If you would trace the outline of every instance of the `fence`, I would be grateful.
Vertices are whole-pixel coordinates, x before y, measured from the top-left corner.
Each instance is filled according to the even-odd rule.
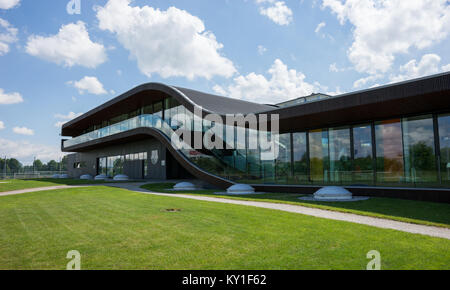
[[[0,179],[30,179],[47,178],[51,178],[55,175],[58,174],[65,174],[68,172],[62,171],[31,171],[29,172],[20,172],[12,173],[10,172],[6,173],[0,172]]]

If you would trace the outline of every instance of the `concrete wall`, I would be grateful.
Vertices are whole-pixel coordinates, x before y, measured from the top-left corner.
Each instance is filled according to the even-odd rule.
[[[97,158],[115,156],[136,153],[147,152],[148,158],[148,175],[144,177],[147,179],[166,179],[166,169],[165,165],[166,161],[166,149],[160,142],[152,138],[140,141],[111,146],[93,150],[88,152],[78,153],[68,155],[68,173],[71,178],[78,178],[82,175],[89,174],[93,176],[97,176]],[[124,166],[124,173],[131,178],[141,178],[140,172],[142,172],[142,163],[137,161],[126,162]],[[152,158],[152,152],[158,152],[158,161],[153,165]],[[78,162],[86,163],[84,168],[74,168],[74,163]]]

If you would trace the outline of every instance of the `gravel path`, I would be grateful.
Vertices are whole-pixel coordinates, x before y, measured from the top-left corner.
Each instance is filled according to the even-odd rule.
[[[450,229],[446,228],[406,223],[392,220],[358,215],[354,214],[338,212],[306,207],[299,205],[281,204],[275,203],[228,199],[204,196],[198,196],[182,194],[167,194],[150,192],[139,187],[148,183],[118,183],[116,184],[101,184],[101,185],[115,187],[137,192],[154,195],[179,198],[184,198],[196,200],[249,206],[277,210],[328,219],[350,222],[381,228],[391,229],[416,234],[428,235],[429,236],[450,239]],[[26,189],[0,193],[1,196],[13,195],[34,192],[71,188],[76,188],[90,186],[101,186],[99,184],[95,185],[67,186],[68,185]]]
[[[450,229],[438,227],[414,224],[386,219],[365,216],[347,213],[344,213],[313,208],[296,205],[263,202],[228,199],[204,196],[199,196],[180,194],[167,194],[150,192],[139,187],[146,183],[138,184],[134,184],[119,184],[107,185],[110,186],[117,187],[137,192],[162,196],[184,198],[204,201],[251,206],[255,207],[278,210],[322,218],[350,222],[372,226],[380,228],[391,229],[410,233],[419,234],[448,239],[450,239]]]

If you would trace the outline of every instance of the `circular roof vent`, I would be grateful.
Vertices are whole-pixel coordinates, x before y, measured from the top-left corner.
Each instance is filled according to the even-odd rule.
[[[178,190],[182,191],[186,190],[195,190],[196,188],[197,187],[193,184],[189,182],[179,182],[181,183],[177,183],[173,188],[173,190]]]
[[[87,174],[85,175],[80,176],[80,179],[83,180],[92,180],[93,178],[91,175]]]
[[[253,194],[255,193],[255,189],[251,186],[246,184],[237,184],[228,188],[227,193],[230,194]]]
[[[332,186],[327,186],[329,187],[324,187],[319,190],[314,194],[314,198],[318,200],[351,200],[352,198],[352,193],[342,187]]]
[[[95,180],[105,180],[109,178],[105,175],[103,174],[102,174],[98,175],[95,177]]]
[[[117,181],[128,181],[129,179],[130,178],[126,175],[120,174],[113,177],[115,178],[112,180]]]

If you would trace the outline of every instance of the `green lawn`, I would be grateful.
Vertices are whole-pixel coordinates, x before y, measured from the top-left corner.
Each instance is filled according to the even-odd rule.
[[[161,183],[157,184],[148,184],[141,187],[154,192],[171,193],[176,194],[178,193],[200,195],[205,195],[223,198],[251,200],[279,203],[293,204],[330,210],[352,213],[413,223],[450,228],[450,204],[416,201],[398,199],[382,198],[372,198],[366,201],[348,202],[331,202],[303,201],[298,198],[304,195],[297,194],[275,193],[245,195],[239,196],[219,195],[215,194],[218,190],[206,190],[190,192],[176,192],[166,190],[173,187],[174,183]]]
[[[0,197],[0,269],[65,269],[67,262],[66,255],[71,249],[81,252],[81,269],[365,269],[368,260],[365,254],[374,249],[381,253],[382,269],[450,269],[450,240],[429,237],[344,222],[328,220],[280,211],[244,206],[149,195],[113,188],[99,186],[40,192]],[[180,209],[180,212],[167,212],[166,209]]]
[[[0,180],[0,192],[4,192],[25,189],[33,188],[54,186],[63,185],[74,185],[97,184],[101,184],[106,182],[104,181],[85,180],[73,179],[52,179],[48,178],[48,179],[42,178],[44,179],[32,179],[20,180],[16,179],[10,180]],[[114,181],[106,181],[109,183]]]

